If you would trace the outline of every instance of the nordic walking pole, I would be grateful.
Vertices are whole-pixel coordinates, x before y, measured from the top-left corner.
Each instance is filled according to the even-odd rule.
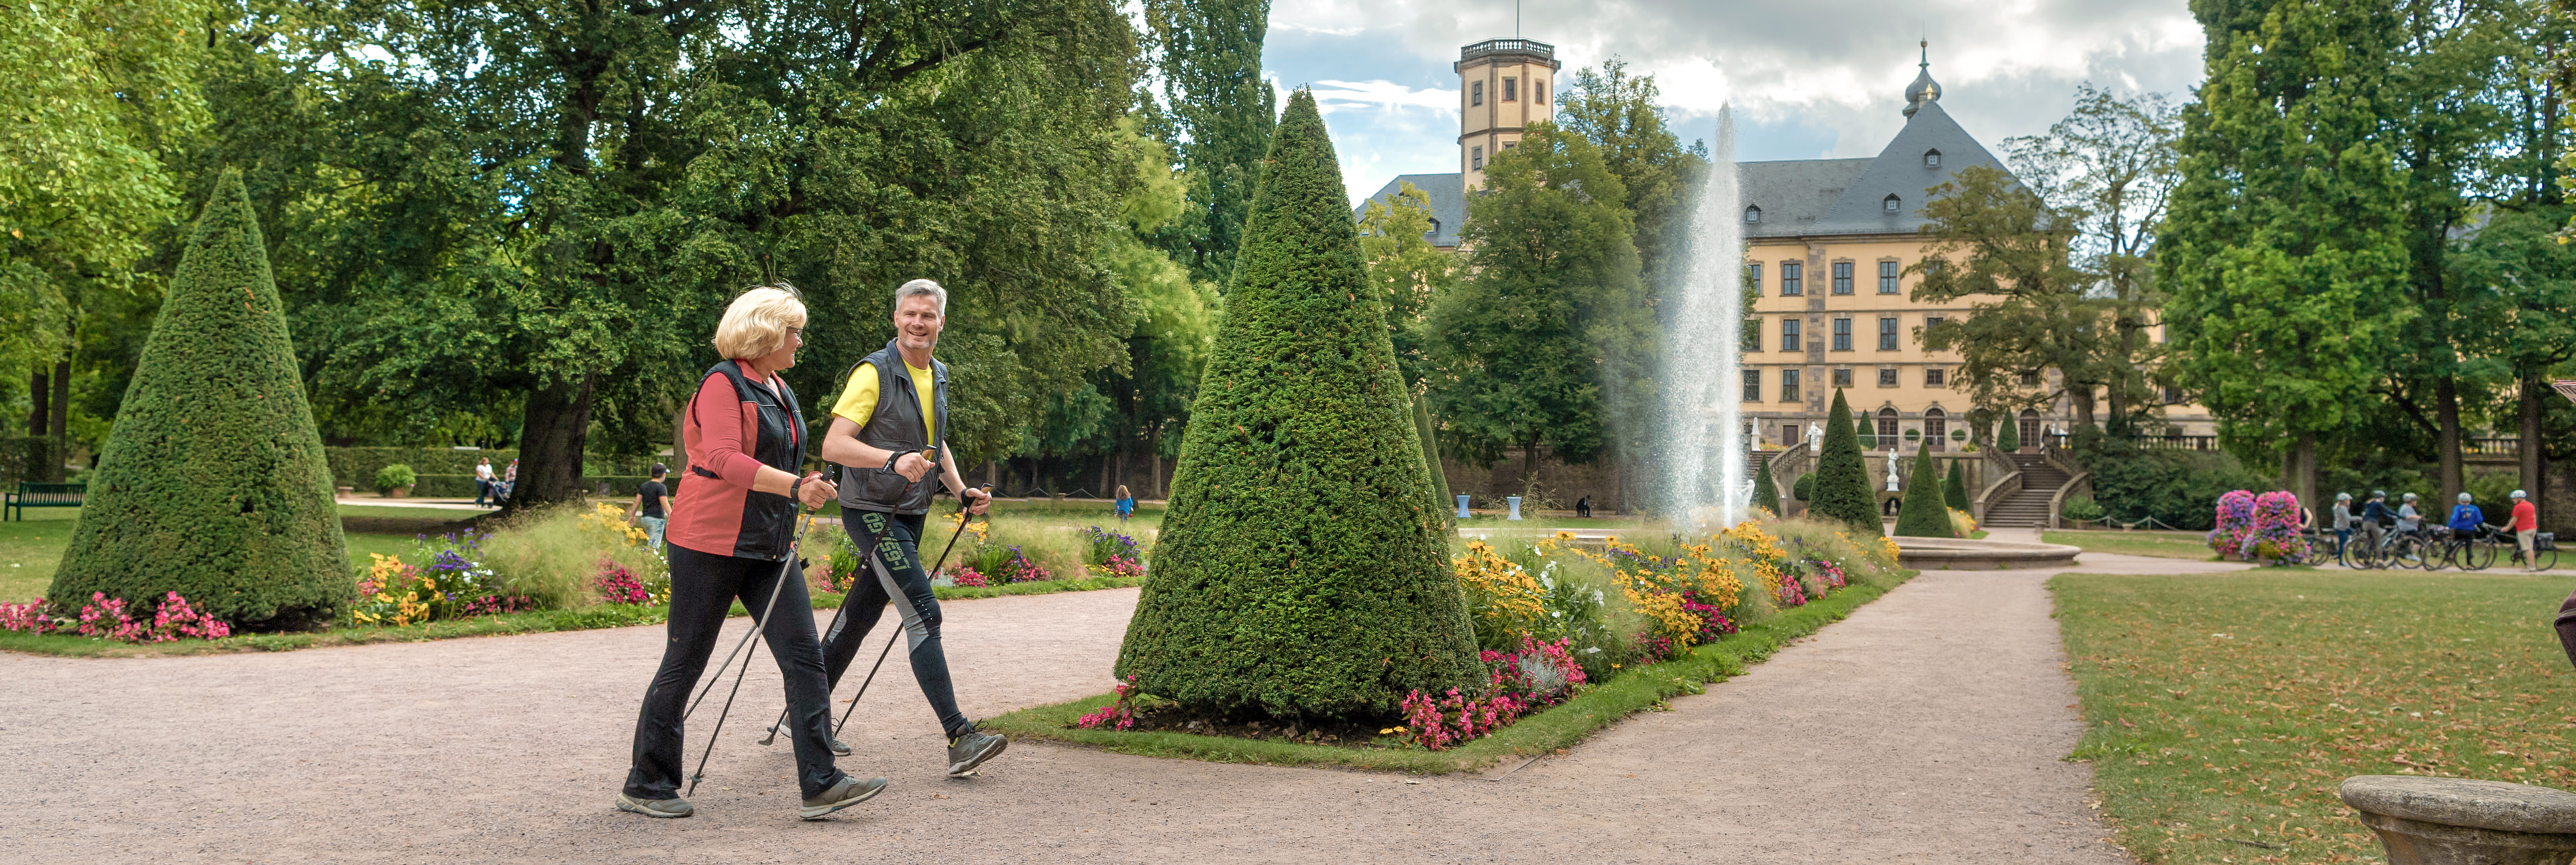
[[[890,636],[876,663],[856,694],[833,729],[835,735],[844,726],[888,655],[895,640],[901,637],[902,629],[899,623],[896,632]],[[971,517],[961,506],[959,526],[928,573],[934,576],[945,561]],[[974,488],[985,490],[989,496],[991,484],[985,484]]]
[[[796,530],[773,586],[773,590],[760,615],[733,652],[728,653],[725,666],[731,666],[734,656],[750,645],[755,637],[763,633],[785,584],[794,570],[803,535],[810,529],[811,513],[798,501],[799,517]],[[693,795],[722,727],[756,650],[744,656],[744,663],[736,678],[696,768],[691,775],[688,795]],[[712,680],[706,690],[697,699],[701,702],[714,686]],[[688,713],[684,713],[683,723],[699,704],[693,701]],[[720,680],[724,667],[718,667],[716,680]]]

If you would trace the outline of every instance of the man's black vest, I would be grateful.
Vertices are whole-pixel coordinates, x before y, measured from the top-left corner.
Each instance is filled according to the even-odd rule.
[[[948,417],[948,371],[944,363],[932,360],[934,434],[926,441],[919,394],[893,339],[887,345],[859,362],[872,367],[878,377],[878,397],[873,413],[855,434],[858,440],[873,447],[899,452],[923,452],[945,440]],[[916,483],[880,465],[842,467],[840,500],[844,508],[911,515],[927,513],[941,482],[937,468]],[[935,464],[941,455],[928,455]]]

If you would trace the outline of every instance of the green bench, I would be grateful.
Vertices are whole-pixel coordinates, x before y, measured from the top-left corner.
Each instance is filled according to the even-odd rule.
[[[23,520],[23,509],[33,507],[80,507],[85,497],[86,483],[20,482],[16,491],[7,493],[0,500],[0,519]]]

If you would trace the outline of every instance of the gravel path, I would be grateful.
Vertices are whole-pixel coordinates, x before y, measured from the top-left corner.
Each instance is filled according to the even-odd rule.
[[[208,657],[87,661],[0,654],[0,760],[12,768],[0,798],[11,828],[10,858],[25,861],[680,861],[801,862],[868,857],[900,862],[1043,861],[1618,861],[2127,863],[2084,806],[2090,768],[2059,761],[2080,734],[2041,572],[1929,572],[1742,676],[1494,781],[1162,760],[1025,742],[972,779],[942,778],[937,728],[900,657],[890,661],[844,738],[860,750],[843,767],[892,779],[888,794],[826,822],[798,823],[788,748],[754,743],[780,701],[774,665],[758,661],[687,820],[653,820],[609,809],[624,773],[634,708],[659,652],[660,627]],[[951,603],[946,634],[964,709],[974,717],[1101,692],[1136,591],[1114,590]],[[2087,554],[2082,571],[2181,572],[2222,565]],[[692,760],[706,727],[692,726]]]

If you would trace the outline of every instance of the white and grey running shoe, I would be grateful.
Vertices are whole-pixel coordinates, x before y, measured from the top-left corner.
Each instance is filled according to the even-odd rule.
[[[951,739],[948,748],[948,775],[955,777],[972,773],[978,766],[1003,752],[1009,742],[1005,736],[974,731]]]
[[[804,799],[800,811],[800,819],[814,820],[867,800],[882,792],[887,783],[886,778],[876,777],[864,779],[845,775],[842,780],[821,794]]]
[[[638,813],[657,818],[685,818],[693,815],[693,806],[684,799],[676,797],[656,800],[643,800],[621,792],[616,798],[616,808],[621,811]]]

